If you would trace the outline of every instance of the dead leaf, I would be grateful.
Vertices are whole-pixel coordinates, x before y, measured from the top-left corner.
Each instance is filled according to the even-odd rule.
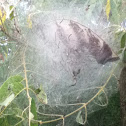
[[[0,61],[1,59],[4,63],[4,58],[2,54],[0,54]]]

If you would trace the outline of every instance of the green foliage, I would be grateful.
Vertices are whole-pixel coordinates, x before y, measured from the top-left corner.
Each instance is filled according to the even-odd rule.
[[[120,117],[121,119],[120,110],[120,97],[119,92],[117,93],[112,95],[110,98],[108,103],[109,103],[107,106],[100,110],[93,113],[88,116],[88,118],[89,125],[98,126],[119,126],[120,124]],[[86,125],[87,126],[88,126],[88,124]]]
[[[126,63],[126,32],[120,32],[123,34],[120,41],[120,49],[121,47],[120,53],[122,53],[122,59],[123,63]]]
[[[2,104],[6,99],[7,98],[12,94],[14,94],[15,97],[24,87],[22,83],[21,83],[23,80],[24,79],[20,76],[14,76],[12,77],[11,77],[3,83],[3,84],[0,88],[0,104]]]
[[[21,121],[21,118],[17,117],[14,115],[6,115],[8,116],[4,116],[4,118],[0,118],[0,126],[13,126],[20,121]],[[20,123],[18,126],[22,126]]]
[[[126,34],[125,32],[121,39],[121,48],[124,48],[126,43]]]
[[[34,116],[34,120],[37,120],[37,115],[36,108],[36,104],[33,98],[32,97],[31,106],[31,112]],[[32,122],[31,125],[32,126],[38,126],[38,124]]]
[[[20,116],[22,112],[22,111],[17,104],[12,101],[16,98],[14,97],[19,94],[19,93],[24,87],[22,83],[23,79],[21,76],[17,75],[15,76],[10,77],[1,85],[0,90],[0,106],[1,110],[0,115],[2,115],[0,119],[0,125],[5,126],[12,126],[16,124],[17,123],[22,120]],[[2,114],[3,112],[4,109],[5,114]],[[4,108],[8,107],[7,109]],[[17,125],[20,126],[22,125]],[[14,103],[11,103],[12,102]],[[8,106],[9,104],[9,107]]]
[[[38,89],[35,91],[40,90],[40,91],[37,95],[40,100],[41,98],[42,103],[47,104],[47,96],[45,92],[43,86],[42,88],[42,84],[39,89]]]
[[[13,20],[14,18],[14,11],[12,11],[10,15],[10,20]],[[15,6],[11,5],[10,8],[10,10]]]
[[[76,122],[80,124],[84,125],[84,120],[82,115],[82,111],[79,111],[77,117],[76,118]]]
[[[39,86],[41,87],[36,89],[35,87],[31,86],[30,87],[36,94],[36,95],[43,104],[47,104],[47,96],[42,85]]]
[[[122,59],[125,64],[126,62],[126,49],[124,49],[123,54],[123,58]]]

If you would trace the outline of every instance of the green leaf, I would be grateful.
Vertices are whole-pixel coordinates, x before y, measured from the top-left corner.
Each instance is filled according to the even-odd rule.
[[[126,62],[126,48],[123,52],[123,59],[122,59],[125,64]]]
[[[38,89],[35,90],[35,93],[38,94],[42,91],[38,88]]]
[[[21,121],[21,118],[19,118],[13,115],[5,115],[7,116],[2,116],[4,117],[0,118],[0,126],[13,126],[20,121]],[[20,126],[21,126],[21,124],[17,125]]]
[[[11,94],[10,96],[5,99],[1,104],[0,102],[0,105],[5,106],[7,106],[14,98],[15,97],[14,94]]]
[[[122,36],[121,41],[121,48],[124,48],[126,43],[126,33]]]
[[[11,77],[4,82],[0,88],[0,103],[1,105],[5,103],[7,103],[7,101],[12,100],[12,95],[14,97],[16,95],[24,88],[23,84],[20,82],[24,80],[23,79],[21,76],[14,76],[12,77]]]
[[[37,95],[44,104],[47,104],[47,96],[45,92],[43,86],[42,88],[42,84],[39,89],[36,89],[36,92],[38,92],[38,95]]]
[[[76,122],[83,125],[84,124],[84,120],[82,116],[82,111],[79,111],[79,112],[76,118]]]
[[[43,87],[42,86],[41,84],[40,88],[36,89],[34,88],[36,87],[30,86],[30,87],[36,94],[41,101],[42,103],[47,104],[47,96],[45,92]]]
[[[29,88],[33,90],[37,95],[41,92],[40,88],[36,89],[35,87],[30,85]]]
[[[10,20],[13,20],[14,18],[14,11],[12,11],[10,15]],[[10,7],[10,11],[13,7],[13,6],[12,4]]]
[[[34,117],[34,120],[37,120],[37,111],[36,113],[37,109],[36,111],[36,105],[34,99],[32,97],[31,106],[31,114],[32,120]],[[31,126],[38,126],[38,124],[37,123],[33,123],[32,121]]]

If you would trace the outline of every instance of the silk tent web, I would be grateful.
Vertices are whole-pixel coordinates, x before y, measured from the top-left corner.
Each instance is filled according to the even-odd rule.
[[[47,104],[41,104],[38,102],[38,109],[39,115],[41,113],[50,114],[61,115],[65,116],[79,108],[81,105],[81,103],[88,103],[97,93],[111,75],[111,71],[117,64],[118,57],[116,54],[116,48],[114,41],[115,40],[110,37],[110,33],[106,30],[109,24],[105,16],[104,9],[104,2],[99,0],[98,3],[93,4],[93,1],[70,1],[64,0],[60,1],[54,0],[40,1],[42,0],[34,1],[30,1],[22,0],[20,4],[17,7],[18,26],[21,32],[21,33],[17,38],[19,44],[16,45],[16,51],[12,60],[8,65],[12,66],[8,75],[21,74],[23,77],[22,59],[22,55],[24,52],[24,46],[27,47],[25,55],[26,59],[26,65],[28,73],[29,85],[33,85],[37,88],[39,88],[41,84],[47,96]],[[79,115],[79,118],[83,117],[83,123],[86,116],[85,110],[89,114],[100,109],[107,104],[109,96],[110,96],[117,91],[116,86],[116,80],[114,76],[110,80],[107,85],[95,99],[89,104],[81,110],[72,115],[65,119],[65,126],[69,126],[80,125],[76,122]],[[55,116],[40,116],[39,120],[46,120],[44,121],[55,119]],[[58,126],[62,125],[62,120],[57,122],[46,124],[53,126],[53,125]],[[90,3],[90,9],[87,7]],[[113,85],[115,86],[113,91]],[[9,34],[13,34],[13,32]]]

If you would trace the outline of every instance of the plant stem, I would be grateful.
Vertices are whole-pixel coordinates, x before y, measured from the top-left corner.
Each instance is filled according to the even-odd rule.
[[[29,120],[28,118],[29,126],[30,126],[31,122],[31,116],[30,118],[31,108],[31,98],[29,94],[29,89],[28,82],[27,73],[26,66],[25,57],[26,47],[25,49],[23,59],[23,63],[25,76],[26,87],[27,95],[29,102]]]

